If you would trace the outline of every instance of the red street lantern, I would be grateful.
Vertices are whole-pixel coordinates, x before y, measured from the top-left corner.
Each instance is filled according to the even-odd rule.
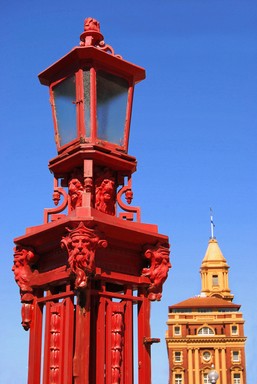
[[[158,233],[157,225],[141,223],[139,207],[130,206],[133,197],[131,176],[136,169],[136,159],[127,154],[134,85],[145,78],[145,70],[126,61],[113,52],[112,48],[104,43],[97,21],[90,18],[85,21],[85,29],[81,36],[81,44],[39,75],[42,84],[49,86],[58,155],[48,163],[54,178],[53,200],[55,207],[45,209],[44,223],[38,226],[27,228],[25,235],[15,239],[14,264],[13,268],[15,279],[20,289],[22,308],[22,324],[25,330],[29,330],[30,338],[28,384],[133,384],[135,380],[140,384],[151,384],[151,345],[160,339],[151,337],[150,326],[150,301],[161,300],[163,285],[170,269],[168,237]]]
[[[50,86],[50,99],[52,107],[55,131],[55,137],[58,153],[61,153],[71,146],[78,146],[85,143],[115,151],[127,152],[132,108],[134,85],[145,78],[145,73],[144,69],[123,60],[120,55],[115,55],[113,49],[104,43],[99,24],[96,20],[90,18],[85,21],[84,31],[81,35],[81,44],[39,75],[40,83]]]

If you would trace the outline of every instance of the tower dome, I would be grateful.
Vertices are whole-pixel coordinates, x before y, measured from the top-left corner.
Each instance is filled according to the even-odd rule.
[[[225,258],[223,255],[216,238],[212,237],[209,241],[207,249],[201,265],[200,272],[201,276],[202,284],[201,296],[212,296],[222,298],[232,302],[234,296],[231,293],[229,288],[228,273],[229,267]]]

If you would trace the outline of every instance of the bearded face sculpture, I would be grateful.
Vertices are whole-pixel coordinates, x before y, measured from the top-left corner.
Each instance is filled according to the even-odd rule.
[[[67,250],[69,255],[68,262],[72,272],[75,276],[75,289],[81,289],[86,288],[88,284],[88,280],[89,276],[94,274],[95,270],[95,252],[98,246],[107,247],[107,241],[101,239],[101,233],[95,229],[88,228],[81,222],[78,227],[72,230],[71,231],[68,227],[67,230],[69,232],[68,236],[64,237],[61,242],[61,246]]]
[[[34,299],[33,290],[30,284],[32,276],[38,272],[33,270],[33,266],[38,261],[38,257],[31,248],[24,248],[20,246],[16,246],[14,250],[14,264],[12,270],[14,273],[14,278],[20,289],[20,293],[22,306],[21,310],[22,320],[22,325],[25,330],[29,330],[32,319],[33,307],[33,303],[32,305]]]
[[[150,260],[150,264],[149,268],[143,268],[142,273],[143,276],[149,277],[151,283],[148,289],[148,296],[149,300],[156,301],[154,300],[160,301],[162,296],[162,287],[167,278],[169,269],[171,268],[171,264],[169,258],[170,251],[168,244],[163,245],[158,243],[155,247],[152,246],[147,249],[145,253],[145,257]]]
[[[35,264],[38,258],[35,254],[31,248],[24,248],[17,246],[14,250],[14,264],[12,268],[16,282],[20,288],[21,297],[28,292],[32,292],[32,288],[30,286],[30,280],[33,274],[32,265]]]

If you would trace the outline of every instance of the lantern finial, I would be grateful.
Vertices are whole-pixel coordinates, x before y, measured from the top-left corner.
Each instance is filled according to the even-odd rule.
[[[84,31],[81,35],[80,38],[82,47],[83,46],[95,46],[99,44],[103,39],[103,36],[100,31],[100,23],[95,19],[90,17],[86,19],[85,18],[84,27]]]
[[[97,48],[116,57],[121,59],[122,57],[119,55],[114,53],[114,51],[112,47],[104,42],[104,38],[100,31],[100,23],[95,19],[90,17],[86,19],[85,18],[84,27],[84,32],[81,34],[80,39],[81,40],[80,45],[85,47],[92,46]]]

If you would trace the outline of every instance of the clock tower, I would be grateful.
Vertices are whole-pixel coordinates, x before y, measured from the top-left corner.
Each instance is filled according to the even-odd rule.
[[[233,296],[230,292],[228,274],[229,267],[226,260],[221,251],[216,238],[212,235],[209,241],[207,249],[200,268],[202,287],[200,295],[170,306],[168,317],[166,339],[170,371],[169,378],[169,384],[206,384],[210,383],[208,375],[214,365],[219,376],[218,384],[246,384],[246,370],[244,324],[243,316],[239,305],[233,303]]]

